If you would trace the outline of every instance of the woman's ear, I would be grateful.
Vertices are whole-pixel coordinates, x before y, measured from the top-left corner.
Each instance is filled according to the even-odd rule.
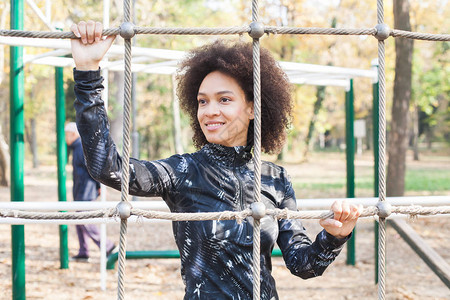
[[[248,111],[249,115],[249,119],[252,120],[254,119],[254,102],[249,102],[248,110],[250,111]]]

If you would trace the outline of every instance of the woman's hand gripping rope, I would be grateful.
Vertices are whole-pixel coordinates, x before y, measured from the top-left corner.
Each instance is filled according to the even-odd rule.
[[[331,210],[334,214],[334,218],[325,219],[321,219],[319,222],[322,227],[330,234],[338,238],[345,238],[351,233],[355,226],[357,221],[363,211],[363,207],[360,203],[359,205],[351,204],[344,200],[339,200],[332,203]]]
[[[81,21],[77,24],[72,24],[71,30],[79,39],[71,39],[72,55],[76,65],[76,69],[81,71],[98,70],[100,62],[112,44],[115,39],[115,36],[109,36],[105,38],[102,37],[103,27],[102,23],[91,21]]]

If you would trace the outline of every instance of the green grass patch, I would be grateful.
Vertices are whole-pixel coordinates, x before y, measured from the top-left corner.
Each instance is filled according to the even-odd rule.
[[[405,180],[405,192],[412,191],[416,192],[420,191],[427,192],[446,191],[450,191],[450,170],[428,169],[415,169],[411,170],[407,170]],[[294,189],[304,191],[308,190],[319,191],[327,191],[339,189],[346,189],[346,179],[344,178],[334,179],[336,178],[330,179],[324,178],[322,182],[308,182],[296,180],[294,178],[293,185]],[[355,178],[355,188],[357,193],[360,190],[374,190],[374,179],[370,176],[361,176]]]
[[[406,174],[405,183],[405,187],[406,191],[450,191],[450,170],[434,169],[416,169],[414,170],[407,170]]]

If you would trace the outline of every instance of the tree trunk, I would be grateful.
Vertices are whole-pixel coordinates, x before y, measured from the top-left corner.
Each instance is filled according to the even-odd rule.
[[[325,86],[319,86],[317,87],[316,96],[316,100],[314,104],[313,113],[309,124],[308,131],[307,135],[305,139],[305,147],[303,153],[303,160],[306,160],[309,150],[310,146],[310,142],[315,128],[315,124],[317,117],[318,114],[322,106],[322,104],[325,98]]]
[[[39,167],[38,150],[37,143],[36,126],[36,122],[35,118],[32,118],[30,121],[31,133],[31,138],[30,142],[32,155],[33,159],[33,168],[37,168]]]
[[[392,112],[391,130],[389,134],[389,140],[388,155],[389,157],[387,179],[387,196],[401,196],[404,194],[405,184],[406,159],[408,132],[408,114],[411,94],[412,61],[413,43],[412,39],[395,38],[395,45],[396,53],[395,76]],[[409,12],[410,5],[408,0],[394,0],[394,25],[396,29],[411,31]]]
[[[39,164],[38,160],[37,147],[36,133],[35,126],[35,119],[31,117],[29,124],[27,123],[26,122],[25,127],[26,141],[28,142],[32,156],[33,162],[33,168],[37,168]]]
[[[414,158],[412,158],[416,161],[419,161],[419,149],[418,145],[419,137],[419,110],[417,105],[415,105],[415,108],[413,114],[413,121],[412,119],[413,125],[413,150]]]
[[[10,159],[9,157],[8,146],[5,141],[2,132],[2,128],[0,125],[0,186],[8,186],[8,177],[9,163]]]
[[[0,5],[0,9],[2,12],[0,15],[0,28],[6,28],[6,22],[9,10],[9,9],[6,8],[6,0],[5,3],[1,4]],[[0,84],[1,84],[5,76],[4,67],[4,51],[5,47],[1,46],[3,47],[0,47]]]

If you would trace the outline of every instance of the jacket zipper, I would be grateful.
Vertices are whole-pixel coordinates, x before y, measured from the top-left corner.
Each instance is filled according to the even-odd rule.
[[[236,166],[237,152],[235,152],[233,163],[233,173],[236,178],[238,182],[239,192],[239,196],[240,210],[242,211],[244,209],[243,196],[242,184],[240,179],[237,175],[236,170]]]
[[[233,163],[233,171],[234,175],[238,181],[239,191],[239,197],[240,209],[241,211],[244,210],[244,206],[243,191],[241,179],[238,176],[236,170],[236,161],[237,153],[235,153],[235,155]],[[246,241],[250,241],[251,240],[250,236],[249,227],[245,225],[246,221],[247,220],[244,220],[245,232],[245,237]]]

